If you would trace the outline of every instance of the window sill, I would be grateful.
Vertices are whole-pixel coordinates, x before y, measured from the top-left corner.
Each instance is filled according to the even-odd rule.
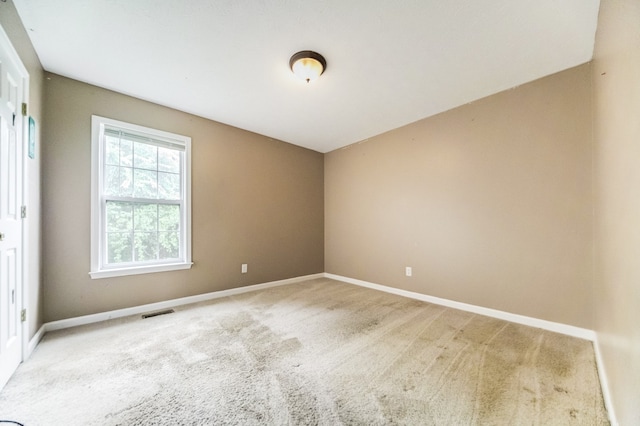
[[[157,265],[153,265],[132,267],[113,269],[106,269],[90,272],[91,279],[97,279],[115,277],[133,275],[181,270],[190,269],[193,263],[194,262],[185,262],[181,263],[177,263]]]

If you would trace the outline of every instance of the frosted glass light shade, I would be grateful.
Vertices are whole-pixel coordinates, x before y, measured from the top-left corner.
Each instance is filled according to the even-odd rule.
[[[308,83],[318,78],[326,69],[326,60],[318,53],[311,51],[302,51],[293,55],[290,60],[290,68],[297,77],[304,80]]]

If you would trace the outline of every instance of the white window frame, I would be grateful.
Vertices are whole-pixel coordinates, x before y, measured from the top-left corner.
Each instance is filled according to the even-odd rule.
[[[189,269],[192,265],[191,252],[191,137],[179,135],[94,115],[92,115],[92,142],[91,213],[91,266],[90,275],[92,279]],[[105,217],[106,202],[103,192],[105,141],[105,128],[117,129],[141,136],[145,136],[158,141],[165,141],[184,148],[181,178],[182,191],[181,214],[180,257],[177,261],[173,258],[169,261],[158,261],[151,263],[139,263],[134,262],[116,266],[106,264],[106,234]]]

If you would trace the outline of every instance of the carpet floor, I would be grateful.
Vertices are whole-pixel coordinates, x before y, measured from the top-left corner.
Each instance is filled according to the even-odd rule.
[[[48,333],[28,361],[22,364],[0,394],[0,419],[13,419],[27,426],[68,425],[279,425],[398,424],[421,425],[571,425],[608,425],[591,342],[326,279],[316,279],[177,308],[175,313],[145,319],[135,316]]]

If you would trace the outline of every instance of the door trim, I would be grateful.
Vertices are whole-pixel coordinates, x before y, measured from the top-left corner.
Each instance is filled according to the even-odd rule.
[[[0,47],[6,52],[10,59],[18,69],[20,76],[23,80],[22,101],[29,105],[29,90],[30,76],[19,55],[15,49],[9,37],[2,26],[0,24]],[[21,311],[28,308],[28,280],[29,276],[28,265],[29,254],[28,239],[29,214],[26,219],[22,219],[21,223],[22,243],[22,274],[19,305]],[[22,205],[27,205],[29,184],[28,175],[28,124],[29,110],[26,115],[19,114],[20,123],[22,128],[21,140],[22,146]],[[28,358],[29,352],[29,332],[30,316],[28,310],[26,320],[21,323],[22,333],[22,340],[21,345],[23,362]]]

